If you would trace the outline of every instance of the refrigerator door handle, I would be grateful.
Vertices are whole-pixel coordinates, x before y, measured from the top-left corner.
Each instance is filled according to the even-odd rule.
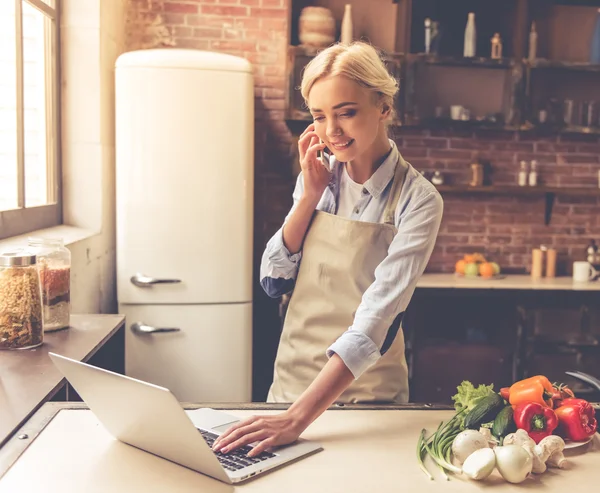
[[[170,284],[179,283],[182,281],[179,279],[164,279],[154,278],[138,273],[130,278],[131,283],[139,287],[145,288],[150,287],[155,284]]]
[[[167,332],[177,332],[181,330],[180,328],[162,328],[150,326],[142,322],[136,322],[131,325],[130,329],[133,333],[142,335],[149,334]]]

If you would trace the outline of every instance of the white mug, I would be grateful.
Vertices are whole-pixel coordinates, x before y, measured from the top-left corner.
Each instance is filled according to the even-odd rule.
[[[461,120],[464,108],[460,105],[453,105],[450,107],[451,115],[451,119],[454,120]]]
[[[585,261],[577,261],[573,263],[573,282],[588,282],[592,280],[599,274],[589,262]]]

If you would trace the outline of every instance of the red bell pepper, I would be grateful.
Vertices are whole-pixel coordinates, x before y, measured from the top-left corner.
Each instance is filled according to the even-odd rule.
[[[517,405],[514,411],[514,420],[517,428],[524,429],[535,442],[537,444],[544,438],[552,434],[559,424],[557,416],[552,409],[536,402],[524,402]]]
[[[581,441],[585,440],[594,434],[597,429],[597,421],[595,417],[595,410],[588,402],[582,399],[569,398],[562,400],[562,405],[555,412],[559,421],[558,433],[565,438],[575,441]]]

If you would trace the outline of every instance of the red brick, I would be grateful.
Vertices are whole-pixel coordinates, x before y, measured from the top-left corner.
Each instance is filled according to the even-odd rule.
[[[239,3],[242,5],[256,7],[260,5],[260,0],[239,0]]]
[[[563,156],[567,163],[599,163],[600,156],[596,155],[586,154],[564,154]]]
[[[240,0],[216,0],[216,3],[221,4],[236,4],[243,3],[243,0],[240,3]],[[215,3],[214,0],[211,2],[204,2],[207,3]]]
[[[225,16],[192,15],[188,15],[186,18],[186,24],[194,26],[214,27],[225,28],[234,28],[234,18]]]
[[[172,35],[178,38],[189,37],[191,37],[194,31],[193,28],[189,27],[175,26],[172,29]]]
[[[265,18],[260,19],[261,24],[261,28],[266,30],[273,31],[282,31],[287,29],[287,19]]]
[[[282,8],[277,9],[275,8],[260,8],[250,7],[250,16],[255,17],[253,16],[264,18],[278,18],[287,19],[287,11]]]
[[[242,31],[238,29],[232,29],[227,28],[223,29],[223,37],[226,39],[241,39],[245,38],[243,31]]]
[[[177,39],[177,48],[190,48],[202,50],[209,50],[209,41],[191,38]]]
[[[261,23],[261,19],[247,17],[235,18],[235,28],[254,29],[260,29]]]
[[[213,39],[221,39],[223,36],[223,30],[216,28],[210,28],[207,27],[203,28],[194,28],[194,35],[196,38]]]
[[[261,5],[264,7],[284,7],[284,1],[287,1],[285,0],[261,0]]]
[[[212,41],[211,44],[212,49],[232,51],[249,52],[253,51],[255,47],[255,43],[246,41],[226,40],[220,40],[216,41]]]
[[[231,6],[209,5],[201,5],[201,13],[208,15],[231,16],[248,16],[248,8],[244,6]]]
[[[280,89],[269,88],[265,88],[264,91],[264,97],[267,99],[273,99],[284,98],[285,96],[285,91]]]
[[[437,149],[432,149],[428,151],[431,158],[446,159],[463,159],[467,161],[471,160],[472,154],[470,151],[457,150],[447,149],[449,150]]]
[[[180,25],[184,24],[187,16],[185,14],[175,13],[166,13],[162,14],[162,15],[164,23],[169,26]]]
[[[194,14],[198,12],[198,6],[193,4],[185,3],[173,3],[169,2],[164,4],[164,11],[168,13],[177,13]]]
[[[574,144],[549,143],[546,142],[535,142],[535,148],[537,152],[576,152],[577,146]]]

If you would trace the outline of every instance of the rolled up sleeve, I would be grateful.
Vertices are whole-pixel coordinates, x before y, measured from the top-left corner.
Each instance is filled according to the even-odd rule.
[[[331,357],[335,353],[339,355],[357,380],[367,369],[378,361],[395,337],[393,323],[397,316],[405,311],[411,299],[419,279],[423,273],[433,250],[443,214],[443,200],[437,191],[427,191],[422,198],[417,198],[413,206],[408,208],[402,213],[398,230],[388,249],[388,254],[375,270],[375,280],[364,293],[360,304],[356,312],[353,325],[336,340],[327,350],[327,356]]]
[[[260,270],[260,281],[263,288],[268,296],[276,298],[290,292],[294,286],[302,254],[302,250],[292,255],[283,242],[283,227],[297,206],[303,192],[303,184],[302,173],[300,173],[297,180],[293,195],[293,204],[284,221],[283,225],[273,236],[267,244],[264,252],[262,258]]]

